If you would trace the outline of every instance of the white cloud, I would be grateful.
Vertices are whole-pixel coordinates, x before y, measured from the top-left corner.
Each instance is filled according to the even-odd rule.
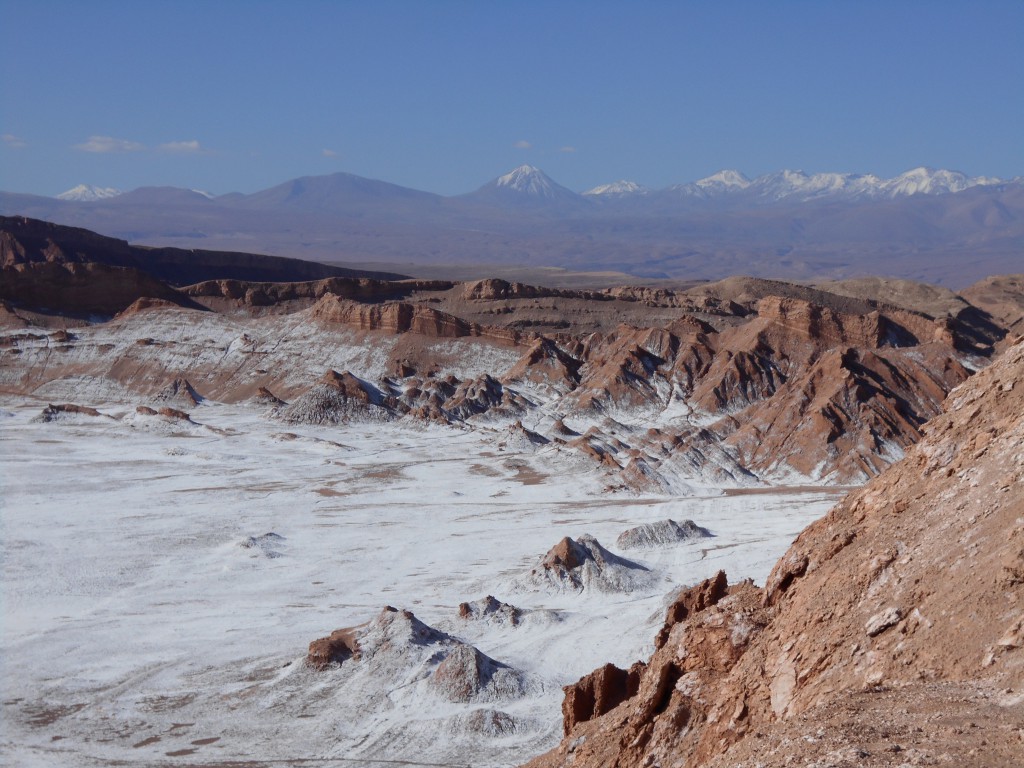
[[[322,151],[322,155],[327,158],[334,158],[338,156],[337,152],[333,150],[324,148]]]
[[[158,148],[161,152],[180,154],[195,154],[204,151],[198,140],[189,140],[187,141],[177,141],[160,144]]]
[[[143,145],[137,142],[106,136],[99,136],[95,135],[89,137],[85,142],[75,145],[74,148],[82,151],[94,153],[114,153],[139,151],[145,148]]]
[[[532,148],[532,144],[528,141],[524,140],[520,140],[515,142],[513,146],[514,148],[527,150]]]
[[[10,147],[16,149],[26,148],[29,144],[24,140],[12,134],[2,134],[0,137],[5,144]]]
[[[574,153],[577,151],[575,147],[567,145],[559,148],[559,152],[566,153]]]

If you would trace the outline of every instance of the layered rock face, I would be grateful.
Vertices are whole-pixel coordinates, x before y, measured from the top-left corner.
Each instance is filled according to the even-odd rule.
[[[1024,430],[1024,342],[1017,342],[997,362],[951,393],[940,416],[928,423],[925,437],[905,458],[804,531],[774,569],[763,590],[746,583],[729,586],[724,574],[683,592],[669,611],[652,657],[639,672],[636,691],[604,713],[573,704],[596,687],[593,675],[566,689],[565,739],[557,749],[532,761],[529,766],[621,766],[910,765],[1016,766],[1024,750]]]

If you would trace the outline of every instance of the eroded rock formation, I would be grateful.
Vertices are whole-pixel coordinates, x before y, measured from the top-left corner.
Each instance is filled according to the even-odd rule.
[[[724,573],[682,593],[670,610],[634,694],[593,719],[576,717],[570,704],[594,685],[588,678],[567,690],[566,737],[559,748],[531,762],[529,766],[738,766],[804,764],[900,765],[945,763],[973,766],[1011,766],[1021,753],[1020,723],[1024,721],[1024,631],[1020,617],[1024,590],[1024,379],[1024,342],[1019,342],[990,367],[951,393],[940,416],[927,425],[925,438],[901,461],[804,531],[776,566],[762,590],[749,583],[728,586]]]

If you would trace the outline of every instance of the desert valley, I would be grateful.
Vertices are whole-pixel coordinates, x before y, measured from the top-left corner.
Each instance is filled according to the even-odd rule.
[[[261,766],[265,765],[604,766],[1018,766],[1024,743],[1024,275],[990,276],[952,289],[901,278],[823,276],[798,282],[759,278],[649,280],[522,269],[518,280],[441,271],[410,278],[389,262],[376,270],[223,251],[137,246],[93,232],[15,215],[0,217],[0,452],[3,470],[4,678],[2,751],[11,765]],[[993,208],[994,189],[944,191],[964,209]],[[1007,224],[999,262],[1014,263],[1013,225]]]

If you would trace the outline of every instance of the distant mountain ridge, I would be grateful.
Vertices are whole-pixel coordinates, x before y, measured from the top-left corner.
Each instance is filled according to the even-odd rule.
[[[704,178],[655,190],[633,181],[621,180],[596,186],[579,193],[559,184],[538,167],[524,164],[492,180],[467,196],[495,189],[522,194],[535,198],[557,199],[572,196],[586,197],[640,195],[662,192],[682,193],[698,197],[710,197],[749,191],[774,200],[787,198],[810,199],[832,195],[846,197],[891,198],[921,194],[933,195],[960,192],[973,187],[1023,183],[1020,178],[1006,179],[984,176],[971,177],[959,171],[918,167],[888,179],[871,174],[828,172],[808,174],[801,170],[786,169],[751,179],[738,170],[724,169]],[[252,194],[232,193],[217,196],[197,190],[190,191],[211,199],[288,202],[312,194],[321,196],[333,190],[357,191],[382,197],[390,195],[406,197],[441,198],[445,196],[343,172],[322,176],[305,176]],[[72,201],[92,201],[112,198],[124,194],[122,190],[81,184],[58,195],[56,199]]]
[[[619,271],[644,279],[717,279],[736,272],[783,279],[843,279],[871,273],[960,287],[993,274],[1019,272],[1024,245],[1024,180],[975,177],[952,171],[917,168],[887,180],[870,174],[782,172],[751,178],[729,169],[690,183],[652,190],[625,179],[577,194],[532,165],[522,165],[467,194],[447,197],[345,173],[298,178],[252,194],[232,193],[218,196],[172,187],[141,188],[112,197],[61,199],[0,192],[0,215],[19,215],[89,229],[138,244],[267,253],[311,260],[380,265],[384,270],[408,272],[411,265],[481,264],[561,267],[576,271]]]

